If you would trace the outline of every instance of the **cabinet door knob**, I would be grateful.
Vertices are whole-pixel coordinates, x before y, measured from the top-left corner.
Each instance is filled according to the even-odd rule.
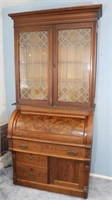
[[[35,173],[31,172],[30,171],[29,176],[35,177],[37,175]]]
[[[26,144],[19,144],[19,146],[21,149],[25,149],[29,146]]]
[[[79,153],[76,151],[72,150],[68,150],[67,153],[68,155],[73,156],[77,155]]]

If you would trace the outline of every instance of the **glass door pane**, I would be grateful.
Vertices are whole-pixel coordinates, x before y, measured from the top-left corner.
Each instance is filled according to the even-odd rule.
[[[89,93],[90,72],[90,56],[91,36],[91,29],[89,28],[83,28],[81,29],[75,29],[59,30],[58,33],[58,101],[63,102],[88,103],[89,101]]]
[[[47,100],[48,98],[48,51],[48,32],[46,31],[39,31],[35,32],[23,32],[19,34],[20,52],[20,98],[22,99],[41,100]]]

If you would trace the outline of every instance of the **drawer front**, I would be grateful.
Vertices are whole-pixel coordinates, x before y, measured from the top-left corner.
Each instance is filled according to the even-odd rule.
[[[39,154],[41,154],[49,156],[63,157],[70,158],[84,159],[85,157],[85,149],[83,148],[71,146],[55,144],[44,143],[40,142],[34,142],[22,140],[13,140],[13,149],[16,150],[27,152],[31,152]]]
[[[19,165],[17,164],[16,168],[16,172],[17,178],[27,180],[38,182],[42,183],[46,183],[48,182],[47,178],[48,180],[47,175],[47,169],[45,168],[38,168],[33,166],[31,167],[32,166],[23,165]]]
[[[16,161],[20,163],[24,163],[32,165],[35,165],[39,167],[47,167],[47,157],[45,156],[38,155],[26,153],[22,153],[16,152]]]

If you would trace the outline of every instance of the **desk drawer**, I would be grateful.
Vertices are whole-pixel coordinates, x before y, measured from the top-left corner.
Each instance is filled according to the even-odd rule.
[[[47,175],[47,169],[45,168],[40,168],[32,166],[24,165],[20,164],[22,165],[18,165],[18,163],[16,167],[16,172],[17,178],[25,180],[29,180],[31,181],[43,183],[47,183],[48,182],[47,178],[48,180]]]
[[[13,150],[15,151],[19,151],[33,153],[41,154],[49,156],[63,157],[67,158],[71,158],[84,159],[85,157],[85,149],[81,147],[69,146],[65,145],[55,144],[40,142],[35,142],[23,140],[13,140]]]
[[[32,165],[35,165],[39,167],[47,167],[47,157],[45,156],[39,155],[28,153],[24,153],[16,152],[16,162],[20,163],[24,163]]]

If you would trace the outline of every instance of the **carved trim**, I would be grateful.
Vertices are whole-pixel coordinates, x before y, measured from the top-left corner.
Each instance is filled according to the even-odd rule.
[[[91,153],[90,149],[86,149],[85,153],[85,157],[86,159],[90,159]]]
[[[90,171],[90,164],[85,164],[85,171],[88,172]]]
[[[8,137],[11,137],[13,134],[13,130],[15,127],[17,120],[18,117],[20,113],[20,111],[16,110],[12,113],[12,114],[9,121],[8,126]]]
[[[84,199],[87,199],[88,195],[88,187],[86,186],[84,186]]]
[[[12,150],[13,148],[13,143],[12,139],[8,139],[8,142],[9,150]]]
[[[84,6],[70,7],[64,8],[52,9],[44,10],[34,11],[19,13],[13,13],[8,15],[18,23],[14,24],[17,26],[15,27],[23,27],[25,24],[25,20],[27,26],[29,21],[29,24],[33,24],[34,25],[38,23],[39,25],[39,23],[43,24],[56,23],[60,22],[61,23],[65,22],[67,23],[73,21],[77,22],[87,21],[88,17],[89,19],[89,21],[97,21],[102,15],[102,5],[100,4],[95,5]],[[21,22],[22,19],[22,24]],[[62,14],[63,12],[63,16]],[[26,17],[27,15],[27,19]],[[29,19],[30,17],[30,21]]]

